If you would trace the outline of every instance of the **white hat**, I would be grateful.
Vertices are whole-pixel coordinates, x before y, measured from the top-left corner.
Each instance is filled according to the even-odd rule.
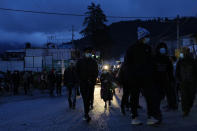
[[[137,30],[138,36],[138,40],[139,40],[149,35],[150,35],[150,33],[147,29],[140,27],[138,27],[138,32]]]

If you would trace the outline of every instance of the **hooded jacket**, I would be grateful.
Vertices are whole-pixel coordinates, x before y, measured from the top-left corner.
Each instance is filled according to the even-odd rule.
[[[167,44],[161,43],[157,46],[156,51],[156,55],[154,59],[154,69],[155,77],[155,81],[160,83],[162,80],[163,82],[170,81],[174,81],[173,72],[173,65],[168,55],[167,56],[168,52],[168,49],[166,45]],[[165,48],[166,49],[166,53],[165,54],[161,54],[160,51],[161,48]]]

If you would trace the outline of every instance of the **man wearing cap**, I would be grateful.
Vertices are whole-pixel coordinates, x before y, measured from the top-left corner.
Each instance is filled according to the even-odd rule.
[[[126,75],[125,80],[130,91],[131,103],[132,120],[131,123],[133,125],[139,125],[143,123],[138,119],[138,112],[137,110],[139,102],[139,96],[141,90],[145,98],[147,104],[148,116],[147,125],[151,125],[159,123],[159,120],[158,120],[153,117],[155,112],[154,112],[153,108],[154,108],[153,102],[154,96],[153,94],[155,93],[153,87],[153,59],[150,44],[149,46],[150,38],[150,32],[144,28],[139,27],[138,30],[138,39],[137,43],[134,44],[129,47],[125,56],[125,63],[124,61],[125,71]]]
[[[98,74],[98,67],[97,63],[92,57],[91,51],[92,52],[90,48],[86,48],[84,53],[84,57],[78,61],[76,66],[77,70],[77,74],[79,79],[80,87],[80,91],[83,99],[84,107],[84,113],[85,111],[84,120],[86,120],[88,123],[91,119],[91,117],[89,115],[90,108],[93,108],[94,89],[95,83],[96,85],[96,81]]]

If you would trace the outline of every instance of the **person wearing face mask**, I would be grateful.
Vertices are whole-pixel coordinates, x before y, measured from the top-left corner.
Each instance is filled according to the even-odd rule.
[[[154,117],[154,111],[152,107],[154,104],[153,100],[155,99],[153,93],[155,94],[153,86],[153,73],[154,69],[153,58],[150,43],[150,33],[147,29],[139,27],[138,30],[138,39],[137,43],[134,44],[129,47],[126,53],[124,60],[124,65],[125,71],[124,76],[125,74],[124,80],[126,84],[129,89],[130,95],[131,105],[132,119],[131,124],[134,125],[139,125],[143,123],[138,119],[138,111],[137,111],[139,103],[139,96],[141,90],[145,98],[147,105],[147,113],[148,115],[147,124],[150,125],[160,124],[160,121]]]
[[[174,83],[173,69],[173,65],[168,55],[168,49],[166,44],[164,43],[159,43],[156,49],[155,64],[155,71],[154,82],[155,90],[157,90],[158,99],[155,99],[155,103],[157,103],[156,107],[155,108],[160,114],[157,114],[158,119],[162,119],[161,114],[160,107],[161,100],[165,98],[166,96],[167,100],[167,104],[168,103],[166,111],[172,110],[176,110],[177,108],[176,97],[175,86],[173,85]]]
[[[177,78],[180,83],[181,97],[181,102],[182,106],[183,116],[184,117],[188,116],[193,105],[195,98],[196,91],[197,71],[197,66],[196,62],[190,53],[190,49],[186,48],[183,48],[183,50],[181,54],[180,53],[180,58],[177,64],[176,75]]]
[[[98,76],[98,66],[97,62],[93,59],[91,54],[92,50],[91,48],[86,48],[84,52],[84,57],[77,62],[76,66],[78,79],[79,79],[80,89],[80,90],[82,97],[84,105],[84,113],[85,111],[84,120],[86,120],[88,123],[91,119],[91,116],[90,118],[89,113],[90,109],[93,109],[94,94],[94,90],[96,82],[96,80]]]

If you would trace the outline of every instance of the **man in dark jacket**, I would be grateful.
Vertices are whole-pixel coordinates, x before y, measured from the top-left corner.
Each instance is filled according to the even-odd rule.
[[[160,93],[159,94],[161,97],[162,98],[157,100],[159,100],[163,99],[166,95],[168,105],[167,107],[167,111],[170,110],[176,110],[177,108],[176,96],[175,87],[175,82],[173,74],[173,65],[168,55],[167,56],[168,50],[167,45],[164,43],[160,43],[157,47],[156,51],[155,64],[155,85]]]
[[[165,98],[165,96],[166,96],[168,104],[168,108],[171,109],[176,109],[176,98],[175,89],[173,85],[174,80],[173,73],[173,67],[172,63],[169,58],[168,53],[168,49],[166,44],[164,43],[159,43],[156,49],[156,54],[154,64],[154,85],[152,86],[156,87],[154,89],[155,92],[158,92],[154,94],[157,98],[158,99],[154,99],[154,108],[155,112],[158,112],[153,116],[157,119],[161,121],[162,120],[162,116],[160,108],[161,102],[161,100]]]
[[[190,53],[189,49],[185,48],[183,49],[183,53],[180,54],[180,58],[177,64],[176,75],[176,76],[180,83],[181,97],[182,109],[183,113],[183,117],[184,117],[188,116],[193,105],[195,99],[196,89],[197,74],[197,70],[196,66],[197,66],[196,62],[190,54]]]
[[[156,98],[154,94],[156,94],[156,93],[153,87],[153,72],[154,68],[153,59],[152,55],[151,48],[148,44],[150,40],[150,35],[149,31],[143,28],[139,27],[138,30],[138,42],[135,44],[129,47],[125,56],[124,62],[125,66],[125,72],[126,77],[125,77],[128,88],[129,86],[131,101],[131,105],[132,119],[131,124],[133,125],[137,125],[142,124],[141,122],[138,118],[138,114],[137,110],[139,102],[139,96],[141,89],[143,92],[147,105],[148,118],[147,123],[148,125],[152,125],[156,124],[160,122],[159,120],[154,117],[158,113],[154,111],[155,107],[154,102],[153,100]]]
[[[14,71],[14,73],[12,77],[13,77],[14,93],[14,95],[17,95],[18,93],[19,86],[20,82],[20,78],[19,71]]]
[[[56,73],[56,92],[57,96],[61,96],[62,94],[62,74],[60,73]]]
[[[96,81],[98,74],[98,66],[96,61],[92,58],[91,49],[86,49],[85,52],[84,58],[80,59],[77,63],[77,72],[80,84],[80,89],[84,104],[84,108],[85,114],[84,120],[87,120],[89,122],[91,119],[90,115],[89,117],[89,112],[90,108],[93,108],[94,92],[94,87],[96,83]]]
[[[69,107],[73,109],[75,109],[76,103],[76,95],[77,91],[78,81],[76,70],[76,66],[75,68],[74,63],[75,62],[71,61],[69,66],[64,72],[64,84],[66,85],[68,93],[68,97]]]

